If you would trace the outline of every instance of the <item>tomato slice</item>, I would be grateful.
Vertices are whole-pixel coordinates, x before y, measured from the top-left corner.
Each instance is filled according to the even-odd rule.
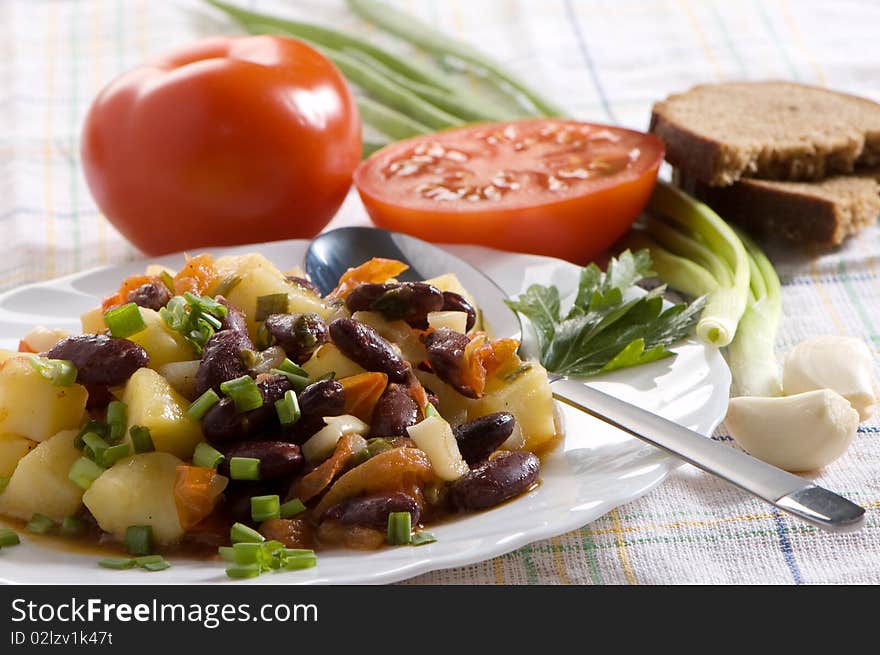
[[[475,125],[417,137],[389,145],[360,164],[353,178],[369,215],[377,225],[436,242],[473,243],[505,250],[550,255],[581,263],[601,253],[628,230],[650,197],[664,153],[663,143],[655,136],[617,127],[556,119],[529,119],[520,121]]]

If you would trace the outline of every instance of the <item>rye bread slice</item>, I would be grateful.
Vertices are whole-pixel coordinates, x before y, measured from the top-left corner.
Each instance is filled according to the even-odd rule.
[[[738,224],[750,231],[773,237],[782,237],[792,242],[809,243],[825,246],[839,245],[847,237],[874,223],[880,215],[880,167],[848,175],[831,177],[817,182],[797,182],[744,179],[728,187],[715,187],[680,176],[680,183],[711,207],[722,217]]]
[[[650,129],[666,143],[666,159],[683,172],[710,186],[726,186],[744,177],[777,180],[818,180],[835,174],[851,172],[855,166],[880,166],[880,105],[870,100],[818,87],[778,81],[734,82],[700,85],[684,93],[674,95],[654,105]]]

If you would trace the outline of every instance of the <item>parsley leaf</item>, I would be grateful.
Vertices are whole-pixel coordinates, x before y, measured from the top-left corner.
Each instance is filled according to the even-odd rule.
[[[509,307],[528,319],[534,328],[537,338],[541,362],[549,371],[560,374],[582,377],[652,362],[673,355],[667,347],[685,337],[698,320],[705,299],[700,298],[688,305],[680,304],[664,309],[662,295],[665,287],[658,287],[638,297],[627,296],[627,292],[643,278],[653,275],[649,253],[646,249],[633,253],[627,250],[610,262],[604,273],[594,263],[582,269],[576,298],[568,313],[562,318],[559,291],[555,286],[532,285],[518,298],[506,301]]]

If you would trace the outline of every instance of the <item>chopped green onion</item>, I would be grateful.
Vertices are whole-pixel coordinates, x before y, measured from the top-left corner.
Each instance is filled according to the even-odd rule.
[[[264,322],[260,322],[257,327],[254,343],[258,350],[264,350],[271,346],[273,342],[273,338],[266,327]]]
[[[305,376],[301,376],[284,370],[279,368],[269,369],[271,374],[282,375],[286,377],[295,391],[301,391],[309,385],[310,381],[307,375]]]
[[[223,318],[227,315],[228,311],[226,306],[207,296],[197,296],[189,292],[184,292],[183,297],[191,309],[200,311],[203,315],[208,315],[216,319]]]
[[[10,476],[0,476],[0,493],[2,493],[8,485],[11,478]]]
[[[387,540],[390,545],[405,545],[410,543],[412,529],[411,528],[411,516],[409,512],[391,512],[388,517],[387,534]]]
[[[82,440],[85,448],[85,454],[91,459],[99,463],[102,462],[103,455],[109,446],[106,441],[96,434],[94,433],[88,433],[83,436]]]
[[[226,296],[241,282],[241,278],[239,276],[231,275],[224,278],[213,291],[214,297],[219,296]]]
[[[165,559],[160,555],[147,555],[134,558],[134,561],[137,566],[142,567],[148,564],[153,563],[157,563],[162,561]]]
[[[260,480],[260,460],[255,458],[237,457],[233,457],[229,460],[230,476],[233,480]]]
[[[133,568],[135,565],[135,560],[131,558],[109,557],[98,561],[98,565],[104,568],[119,570],[123,570]]]
[[[277,367],[280,371],[302,377],[308,377],[307,371],[292,361],[288,358],[287,358]]]
[[[263,405],[263,399],[261,394],[259,388],[253,378],[248,375],[244,375],[240,377],[221,383],[220,388],[222,392],[233,399],[237,413],[257,409]]]
[[[287,294],[283,293],[275,293],[257,297],[256,302],[256,310],[254,320],[258,322],[264,321],[270,314],[284,314],[288,312],[289,306],[289,299]]]
[[[69,472],[68,478],[84,490],[88,489],[94,481],[104,473],[105,469],[94,461],[86,457],[81,457],[74,462]]]
[[[67,516],[62,521],[60,529],[60,535],[70,537],[77,536],[86,531],[86,525],[84,521],[78,517],[74,516]]]
[[[90,420],[81,428],[74,442],[75,447],[81,451],[84,447],[82,439],[86,433],[93,432],[106,440],[109,437],[111,430],[110,426],[106,423],[102,421]]]
[[[432,533],[420,531],[411,535],[410,544],[414,546],[418,546],[436,542],[436,537]]]
[[[230,530],[230,539],[233,544],[247,542],[261,543],[265,541],[265,537],[255,530],[241,523],[237,523],[233,524]]]
[[[223,454],[215,449],[205,442],[201,442],[196,445],[194,452],[192,461],[195,466],[213,469],[216,469],[225,458]]]
[[[171,567],[171,563],[163,558],[159,561],[150,562],[143,565],[142,568],[146,570],[151,572],[155,572],[165,570]]]
[[[235,565],[227,568],[226,571],[228,577],[234,579],[242,579],[258,577],[262,571],[260,564],[250,564],[246,565]]]
[[[14,530],[7,528],[0,528],[0,548],[13,546],[20,544],[20,537]]]
[[[107,423],[110,429],[109,440],[113,443],[117,443],[124,437],[127,421],[127,405],[123,402],[115,400],[110,402],[107,408]]]
[[[255,496],[251,498],[251,514],[253,521],[258,523],[267,520],[280,518],[280,499],[278,495],[267,495],[263,496]]]
[[[305,511],[306,507],[300,499],[295,498],[280,505],[279,512],[280,518],[287,519],[295,516]]]
[[[371,458],[381,453],[392,449],[393,447],[391,443],[386,438],[378,437],[367,439],[367,451]]]
[[[219,546],[218,549],[218,553],[223,560],[232,563],[234,560],[234,548],[230,546]]]
[[[51,518],[39,513],[35,513],[27,524],[25,529],[29,532],[37,534],[46,534],[54,529],[56,524]]]
[[[152,532],[152,526],[148,525],[141,525],[139,526],[129,526],[126,530],[125,541],[126,549],[129,554],[137,556],[148,555],[151,553],[153,539]]]
[[[282,567],[286,570],[297,570],[315,567],[317,563],[316,554],[312,551],[306,551],[306,552],[282,556]]]
[[[106,468],[113,466],[118,461],[123,458],[128,456],[131,452],[131,446],[127,443],[121,443],[109,447],[100,455],[100,464]]]
[[[132,302],[109,310],[104,313],[104,320],[105,324],[109,329],[112,336],[118,338],[127,338],[141,332],[147,328],[146,322],[145,322],[137,304]]]
[[[329,371],[314,379],[315,382],[325,380],[333,380],[336,376],[336,371]]]
[[[258,564],[262,564],[263,560],[263,544],[256,542],[241,542],[233,545],[233,560],[235,564],[239,565]]]
[[[78,370],[74,364],[68,360],[50,359],[46,359],[35,356],[31,356],[29,359],[31,366],[44,378],[50,381],[53,386],[60,386],[64,387],[73,385],[78,375]]]
[[[429,418],[433,417],[442,418],[439,412],[432,403],[428,403],[424,409],[424,414],[425,418]]]
[[[129,431],[133,446],[136,453],[153,452],[155,449],[150,433],[149,428],[141,426],[132,426]]]
[[[217,393],[212,389],[209,389],[192,402],[187,411],[187,415],[194,420],[198,420],[202,419],[209,409],[219,402],[220,399]]]
[[[296,394],[292,389],[285,392],[283,399],[276,400],[275,407],[279,420],[282,425],[288,425],[296,423],[300,418],[301,414]]]

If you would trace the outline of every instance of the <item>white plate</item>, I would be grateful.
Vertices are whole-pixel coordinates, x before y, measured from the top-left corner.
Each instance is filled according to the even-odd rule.
[[[236,584],[350,583],[389,583],[437,569],[467,565],[512,551],[526,544],[580,528],[619,505],[639,497],[661,482],[678,461],[572,408],[564,407],[565,441],[543,461],[540,485],[527,495],[492,510],[459,518],[431,528],[438,542],[420,547],[387,548],[371,553],[339,551],[320,553],[317,568],[298,572],[269,574]],[[726,413],[731,374],[717,350],[692,341],[676,347],[677,357],[593,379],[595,386],[707,435],[711,433]],[[127,275],[144,271],[143,261],[89,271],[43,283],[22,287],[0,295],[0,347],[14,348],[20,336],[36,324],[79,331],[78,315],[93,307]],[[96,556],[77,554],[34,543],[0,552],[0,581],[13,583],[90,584],[228,583],[222,563],[177,560],[167,572],[112,571],[96,567]],[[449,246],[450,250],[477,265],[510,293],[518,293],[534,282],[557,284],[564,297],[576,289],[578,267],[552,258],[504,253],[471,246]],[[290,241],[212,251],[216,254],[259,251],[282,268],[300,265],[308,242]],[[153,260],[179,269],[184,257],[176,255]]]

